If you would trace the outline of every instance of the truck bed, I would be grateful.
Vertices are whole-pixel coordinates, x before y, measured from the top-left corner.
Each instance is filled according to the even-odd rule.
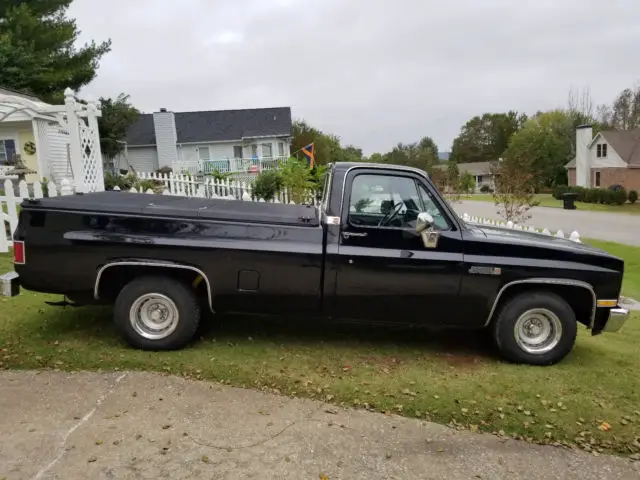
[[[49,210],[87,212],[111,214],[155,216],[159,217],[198,218],[209,220],[271,224],[292,226],[315,227],[319,226],[319,216],[316,208],[309,205],[293,205],[219,199],[209,199],[162,195],[139,194],[121,191],[107,191],[25,201],[24,206],[34,210]]]

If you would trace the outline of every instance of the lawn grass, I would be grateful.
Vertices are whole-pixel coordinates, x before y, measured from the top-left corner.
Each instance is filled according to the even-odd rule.
[[[80,370],[151,370],[305,397],[384,412],[392,412],[469,429],[498,433],[540,443],[579,444],[582,449],[626,453],[640,449],[633,444],[640,435],[640,315],[632,317],[622,333],[592,337],[581,328],[575,349],[562,363],[551,367],[518,366],[501,361],[481,333],[409,331],[387,328],[305,323],[228,317],[206,322],[200,333],[201,339],[182,351],[159,353],[137,351],[122,345],[112,325],[108,307],[62,308],[45,305],[43,300],[57,300],[61,298],[24,291],[18,298],[0,299],[0,368]],[[624,294],[640,297],[640,248],[593,240],[594,245],[627,259]],[[0,273],[12,269],[8,255],[1,255]]]
[[[634,214],[640,215],[640,202],[632,204],[628,202],[622,205],[612,205],[598,204],[579,202],[575,202],[576,210],[591,211],[598,211],[619,213]],[[556,200],[551,194],[538,194],[535,198],[541,207],[562,208],[564,203],[560,200]],[[494,202],[492,194],[474,194],[472,195],[465,195],[461,197],[462,200]]]

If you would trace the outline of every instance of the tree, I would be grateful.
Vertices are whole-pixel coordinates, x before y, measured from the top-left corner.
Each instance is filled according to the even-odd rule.
[[[368,159],[369,162],[376,163],[383,163],[384,159],[383,155],[379,153],[373,153]]]
[[[453,160],[449,160],[447,167],[447,184],[454,192],[458,192],[459,182],[459,171],[457,163]]]
[[[382,156],[383,163],[403,165],[409,166],[421,169],[431,174],[433,167],[437,162],[438,156],[438,149],[434,141],[429,137],[424,137],[418,142],[409,144],[399,143],[389,152]]]
[[[474,177],[470,172],[466,171],[461,174],[458,182],[460,191],[462,193],[468,194],[474,192],[476,187],[476,183]]]
[[[458,163],[479,162],[490,162],[495,161],[503,155],[513,134],[519,130],[527,119],[526,115],[512,111],[505,113],[486,113],[481,116],[476,116],[471,119],[462,127],[459,135],[454,139],[450,159]]]
[[[315,164],[319,165],[323,165],[334,162],[345,161],[350,161],[357,162],[362,161],[363,155],[362,150],[356,146],[350,145],[343,148],[340,143],[340,139],[337,135],[331,134],[327,134],[318,129],[311,126],[303,120],[296,120],[293,125],[292,140],[291,148],[294,155],[307,145],[313,143],[315,147]]]
[[[525,167],[527,166],[514,159],[506,159],[503,161],[493,162],[490,169],[494,177],[495,187],[493,194],[494,202],[498,209],[498,214],[503,217],[506,221],[511,221],[515,223],[525,223],[531,216],[528,211],[539,203],[535,199],[535,176]]]
[[[309,191],[313,190],[316,185],[314,182],[311,170],[305,162],[294,158],[290,158],[283,167],[281,171],[282,185],[286,187],[294,203],[299,204],[305,203],[309,200],[308,195]]]
[[[342,149],[342,161],[353,162],[363,162],[363,153],[361,148],[356,147],[352,145],[348,145]]]
[[[524,126],[512,137],[508,148],[504,154],[504,158],[516,161],[534,177],[536,189],[567,183],[566,163],[575,158],[575,130],[578,125],[588,123],[593,125],[595,134],[603,127],[592,118],[577,110],[562,110],[558,109],[538,114],[526,122]]]
[[[99,61],[111,48],[111,40],[97,44],[93,41],[78,48],[74,46],[80,33],[74,20],[64,16],[72,0],[0,0],[0,84],[8,88],[31,93],[48,102],[57,103],[62,102],[64,89],[68,87],[77,90],[94,79]]]
[[[139,115],[139,111],[129,103],[129,96],[121,93],[115,100],[110,98],[100,98],[102,116],[98,118],[101,150],[104,156],[108,158],[112,158],[116,156],[124,150],[124,141],[129,127],[135,122]]]

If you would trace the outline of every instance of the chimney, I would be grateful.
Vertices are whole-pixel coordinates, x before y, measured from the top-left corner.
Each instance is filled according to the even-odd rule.
[[[175,122],[175,117],[174,113],[169,111],[165,108],[161,108],[159,112],[154,112],[153,117],[156,141],[156,145],[158,157],[158,168],[168,167],[175,169],[174,163],[177,163],[178,158],[177,153],[177,134]]]
[[[588,147],[592,140],[592,125],[588,124],[576,126],[576,186],[590,187],[591,181],[591,172],[590,151]]]

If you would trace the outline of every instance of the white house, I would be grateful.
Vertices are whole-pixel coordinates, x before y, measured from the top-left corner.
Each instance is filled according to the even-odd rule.
[[[9,162],[16,153],[28,168],[38,173],[25,176],[28,183],[47,177],[59,183],[63,178],[72,178],[68,157],[69,133],[61,128],[54,114],[48,112],[52,106],[35,97],[0,87],[0,173],[10,170]]]
[[[222,172],[245,172],[257,167],[266,168],[289,156],[292,131],[291,109],[287,107],[213,111],[173,112],[162,109],[152,114],[141,114],[138,119],[128,130],[126,152],[114,167],[121,169],[132,169],[137,172],[151,172],[169,166],[173,171],[208,172],[216,169]]]
[[[592,125],[581,125],[576,128],[576,157],[564,166],[568,171],[569,185],[604,188],[614,185],[621,185],[628,190],[640,190],[640,128],[627,131],[601,131],[594,136]]]

